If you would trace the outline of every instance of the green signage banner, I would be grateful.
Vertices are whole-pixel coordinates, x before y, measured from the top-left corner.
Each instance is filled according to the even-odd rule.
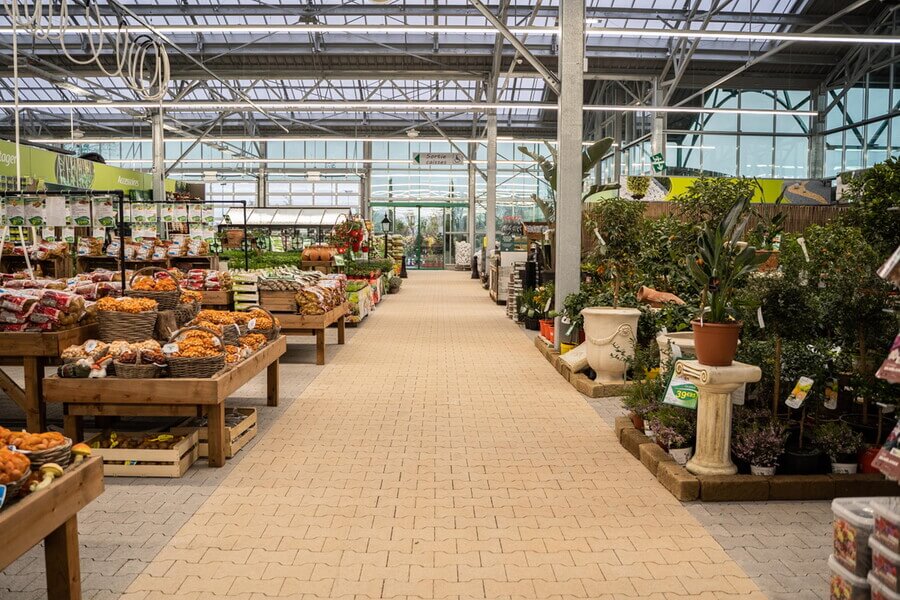
[[[56,189],[68,188],[98,190],[121,190],[127,192],[135,190],[152,190],[152,177],[148,174],[85,160],[72,156],[60,154],[47,150],[22,145],[20,149],[21,169],[22,177],[30,180],[28,187]],[[15,184],[16,168],[15,143],[0,139],[0,174],[7,189],[12,189]],[[175,180],[166,180],[166,191],[175,191]]]

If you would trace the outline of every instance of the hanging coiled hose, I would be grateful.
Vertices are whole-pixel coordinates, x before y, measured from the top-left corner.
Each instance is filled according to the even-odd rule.
[[[145,101],[160,101],[166,96],[170,80],[170,64],[165,46],[159,41],[147,35],[131,36],[124,28],[124,23],[122,18],[115,33],[106,33],[98,2],[94,0],[76,1],[72,3],[83,11],[78,17],[88,31],[84,34],[86,58],[74,57],[66,45],[65,37],[67,28],[76,23],[70,18],[68,0],[62,0],[55,8],[53,0],[2,0],[6,12],[18,27],[30,33],[38,40],[57,40],[64,55],[75,64],[83,66],[94,64],[109,77],[122,77],[126,85]],[[110,71],[102,61],[103,49],[112,43],[113,66]],[[113,41],[107,41],[107,36],[111,37]]]

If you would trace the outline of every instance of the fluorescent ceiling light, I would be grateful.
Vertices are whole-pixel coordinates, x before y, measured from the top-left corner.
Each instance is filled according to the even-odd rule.
[[[212,158],[184,159],[178,162],[192,164],[215,163],[255,163],[318,164],[334,163],[351,164],[417,164],[411,159],[326,159],[322,158],[304,159],[276,158]],[[109,164],[152,164],[152,159],[112,159],[105,161]],[[503,164],[538,166],[533,160],[500,160],[496,163]],[[487,164],[487,160],[474,160],[475,164]],[[166,159],[166,163],[174,163],[176,159]],[[428,173],[428,170],[423,169],[423,173]]]
[[[397,142],[410,144],[429,143],[448,143],[447,138],[425,137],[420,137],[414,140],[403,137],[386,137],[382,138],[360,137],[331,137],[327,136],[313,137],[306,136],[300,137],[255,137],[206,137],[211,142],[236,143],[283,142]],[[113,137],[103,138],[93,137],[89,138],[85,137],[80,143],[87,144],[136,143],[152,143],[152,137]],[[555,139],[546,140],[526,138],[519,139],[508,136],[498,136],[498,143],[513,142],[517,144],[542,144],[546,142],[553,144],[557,143]],[[29,142],[49,144],[67,144],[72,141],[68,138],[39,138],[29,138]],[[487,140],[483,138],[451,138],[452,143],[463,144],[473,143],[483,145],[487,145]],[[172,128],[182,134],[182,137],[164,139],[168,143],[186,143],[193,142],[196,138],[188,135],[183,131]],[[593,142],[583,142],[583,146],[589,146]],[[612,146],[617,147],[618,143]]]
[[[408,102],[357,102],[351,101],[309,102],[257,101],[251,102],[172,102],[157,104],[142,102],[112,102],[104,104],[104,108],[139,109],[162,109],[168,112],[211,112],[242,110],[263,110],[297,112],[328,112],[332,111],[351,112],[355,109],[359,111],[408,112],[483,112],[488,110],[557,111],[559,105],[552,103],[534,103]],[[584,111],[597,112],[716,114],[771,115],[796,116],[817,116],[817,111],[761,109],[744,109],[671,106],[629,105],[588,105],[583,107]],[[96,102],[77,103],[73,102],[19,102],[19,108],[44,110],[61,109],[88,109],[95,106]],[[0,109],[16,109],[15,103],[0,103]]]
[[[784,41],[818,43],[845,44],[868,44],[891,45],[900,44],[900,37],[880,35],[856,35],[817,33],[810,34],[800,33],[719,30],[696,30],[641,28],[610,28],[601,27],[586,29],[585,34],[589,37],[598,37],[609,36],[666,39],[674,38],[716,40],[765,42],[772,41]]]

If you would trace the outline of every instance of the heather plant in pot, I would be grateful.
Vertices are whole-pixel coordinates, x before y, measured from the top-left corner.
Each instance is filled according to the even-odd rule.
[[[634,355],[630,358],[622,357],[631,374],[633,382],[625,391],[622,400],[623,407],[629,411],[629,415],[635,428],[646,433],[650,430],[646,418],[662,406],[661,402],[665,394],[667,379],[660,374],[661,370],[656,359],[657,354],[655,347],[651,345],[636,348]]]
[[[650,418],[650,426],[655,436],[655,441],[669,453],[679,465],[684,465],[690,460],[693,449],[693,444],[696,433],[696,419],[694,411],[670,405],[661,405],[658,409],[652,412]]]
[[[786,429],[783,424],[777,421],[760,422],[754,421],[735,428],[732,440],[732,452],[735,457],[750,464],[751,474],[773,476],[779,460],[785,450],[787,435]]]
[[[818,425],[813,432],[813,436],[818,446],[830,457],[832,473],[856,473],[858,468],[857,453],[864,443],[862,434],[853,430],[850,425],[842,421],[829,421]]]
[[[688,268],[700,295],[700,315],[691,323],[694,331],[697,358],[700,363],[709,366],[729,366],[733,362],[742,325],[735,317],[735,297],[737,288],[747,276],[766,260],[765,254],[758,254],[754,247],[741,243],[741,239],[748,225],[750,196],[746,195],[736,201],[721,222],[705,224],[698,237],[695,253],[687,258]]]

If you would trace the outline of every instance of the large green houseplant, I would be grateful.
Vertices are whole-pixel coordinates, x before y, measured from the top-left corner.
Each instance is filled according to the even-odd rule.
[[[707,224],[701,229],[694,254],[688,257],[687,265],[700,296],[700,315],[692,321],[697,358],[700,363],[709,366],[729,366],[733,362],[742,325],[735,317],[734,305],[736,292],[743,279],[767,259],[766,253],[757,253],[756,248],[740,242],[749,224],[750,195],[744,195],[734,203],[721,221]]]

